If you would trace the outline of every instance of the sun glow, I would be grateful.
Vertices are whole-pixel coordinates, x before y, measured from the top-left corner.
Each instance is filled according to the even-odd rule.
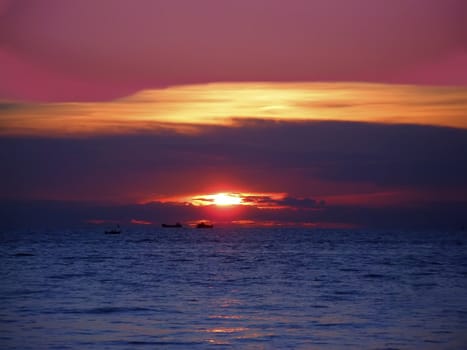
[[[226,206],[237,205],[242,204],[242,199],[239,195],[235,194],[223,193],[217,193],[219,194],[212,195],[213,204],[217,205],[218,206]]]
[[[259,208],[277,208],[280,203],[278,203],[287,196],[287,193],[263,193],[241,192],[220,192],[216,193],[179,196],[175,197],[157,198],[149,198],[142,201],[141,203],[159,202],[166,203],[176,203],[197,206],[218,206],[222,207],[229,206],[253,206]]]

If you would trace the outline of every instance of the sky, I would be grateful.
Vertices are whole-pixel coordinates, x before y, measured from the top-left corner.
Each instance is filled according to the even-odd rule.
[[[390,228],[458,228],[466,224],[467,212],[467,3],[462,0],[396,0],[389,2],[366,0],[245,0],[229,1],[207,0],[80,0],[0,0],[0,208],[1,227],[101,225],[157,225],[179,221],[189,225],[206,219],[220,226],[294,226],[344,228],[365,227]]]

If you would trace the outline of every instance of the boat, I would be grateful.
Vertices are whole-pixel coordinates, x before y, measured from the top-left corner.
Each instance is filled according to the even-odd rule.
[[[197,224],[196,227],[197,228],[213,228],[213,225],[212,224],[208,224],[204,222],[201,222]]]
[[[164,224],[164,223],[160,225],[164,228],[181,228],[183,227],[181,223],[178,222],[174,224]]]
[[[111,230],[107,230],[106,229],[105,234],[120,234],[121,232],[120,226],[118,224],[116,228],[109,229]]]

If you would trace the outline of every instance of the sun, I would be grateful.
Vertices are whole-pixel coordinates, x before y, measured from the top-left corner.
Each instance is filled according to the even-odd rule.
[[[211,196],[214,204],[218,206],[224,206],[237,205],[242,204],[242,199],[239,195],[226,193],[219,193]]]

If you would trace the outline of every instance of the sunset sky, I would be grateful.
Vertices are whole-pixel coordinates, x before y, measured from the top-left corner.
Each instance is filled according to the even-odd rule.
[[[15,227],[92,225],[118,223],[125,225],[157,225],[179,221],[190,225],[204,219],[219,225],[257,226],[358,227],[434,227],[457,228],[467,224],[467,2],[463,0],[235,0],[133,0],[0,0],[0,153],[2,168],[0,175],[0,226]]]

